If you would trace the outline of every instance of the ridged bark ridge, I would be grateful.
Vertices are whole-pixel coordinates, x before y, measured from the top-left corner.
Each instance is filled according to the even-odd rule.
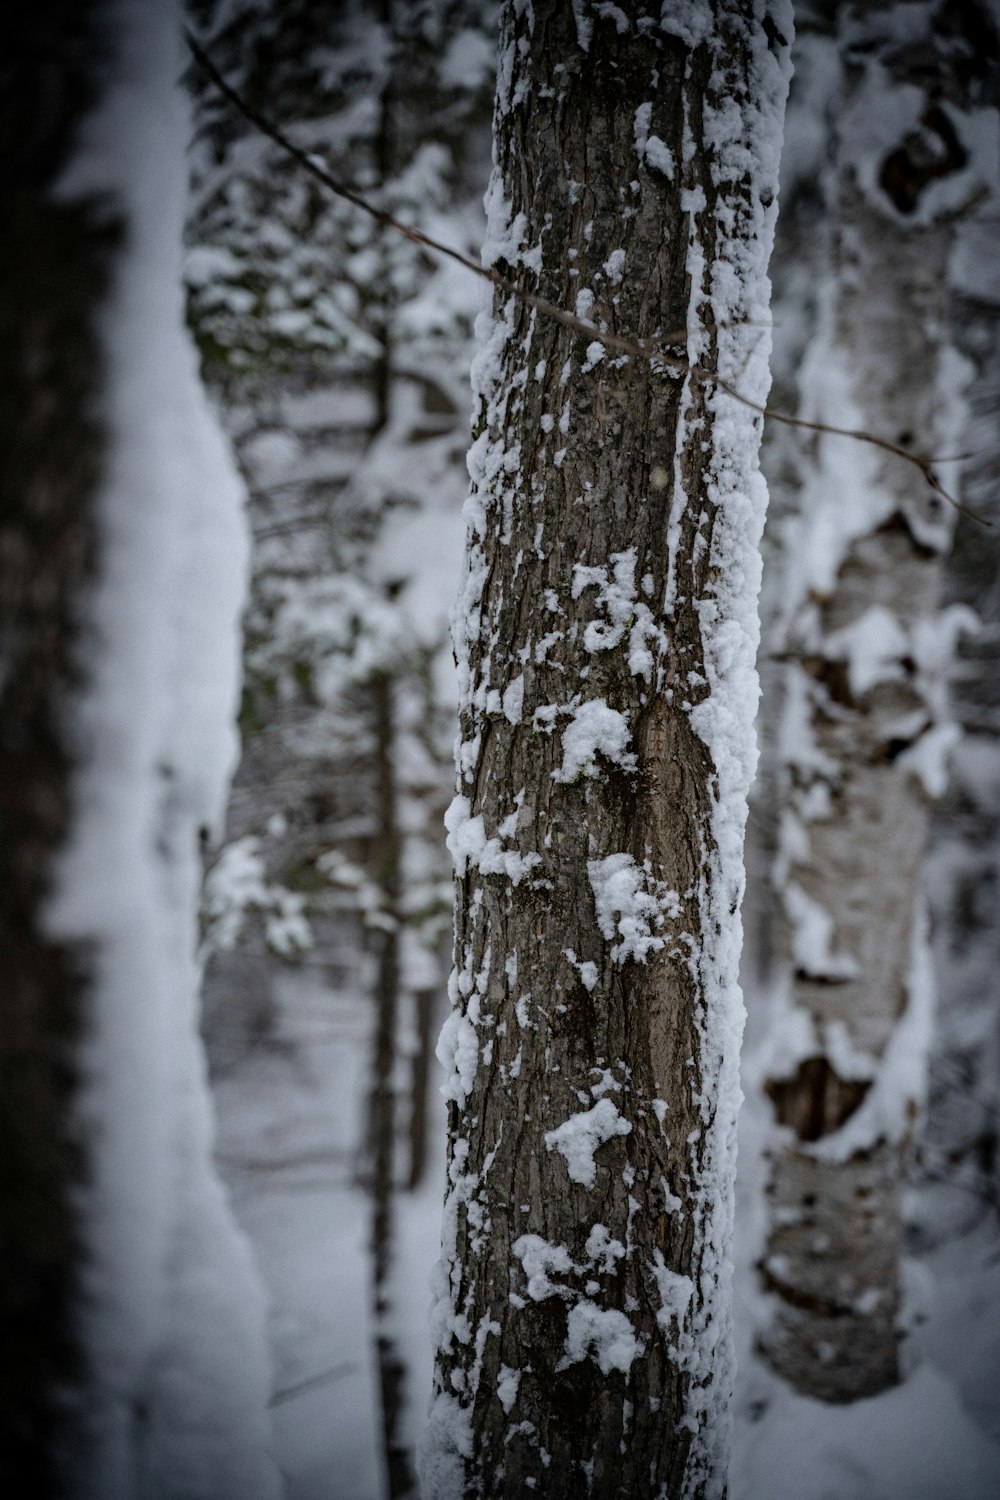
[[[421,1471],[425,1496],[718,1496],[725,1492],[726,1403],[731,1383],[727,1258],[741,1004],[736,981],[744,799],[753,764],[755,610],[764,491],[754,470],[759,422],[746,408],[662,369],[618,356],[499,296],[473,374],[480,403],[470,465],[469,566],[454,625],[462,695],[458,794],[446,820],[459,883],[452,1013],[439,1044],[450,1101],[449,1190],[437,1313],[437,1390]],[[547,298],[624,335],[666,336],[758,397],[767,389],[765,336],[730,324],[763,318],[789,25],[786,7],[698,3],[661,25],[611,8],[554,3],[506,6],[503,19],[487,256]]]

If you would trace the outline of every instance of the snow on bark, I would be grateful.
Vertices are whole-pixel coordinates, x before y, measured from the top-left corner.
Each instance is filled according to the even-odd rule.
[[[244,594],[246,553],[241,488],[204,399],[185,325],[180,273],[189,116],[176,81],[181,71],[180,15],[173,5],[121,3],[105,8],[115,51],[103,98],[87,125],[66,189],[105,191],[124,216],[127,232],[104,322],[108,459],[99,508],[98,584],[86,619],[85,688],[74,710],[80,763],[75,789],[76,815],[50,916],[53,931],[91,947],[94,973],[79,1111],[90,1166],[82,1201],[87,1259],[81,1313],[89,1365],[83,1394],[84,1447],[75,1459],[74,1493],[109,1500],[193,1495],[275,1497],[280,1487],[269,1453],[262,1296],[247,1245],[237,1229],[212,1164],[213,1126],[199,1032],[197,938],[201,831],[217,825],[235,750],[239,614]]]
[[[792,465],[798,512],[784,532],[784,592],[778,651],[785,664],[783,724],[779,739],[780,827],[774,876],[781,908],[780,969],[774,977],[767,1039],[752,1072],[774,1107],[768,1136],[770,1225],[761,1252],[765,1289],[773,1294],[761,1342],[771,1362],[797,1389],[837,1402],[868,1396],[899,1380],[903,1191],[908,1151],[922,1100],[931,1008],[921,877],[931,798],[940,791],[952,741],[944,686],[958,617],[940,611],[941,562],[950,542],[953,513],[911,467],[868,448],[819,435]],[[983,111],[969,107],[975,45],[945,6],[870,8],[848,4],[839,8],[837,40],[812,45],[812,67],[843,80],[843,100],[811,134],[829,226],[810,241],[816,324],[800,376],[800,410],[807,419],[872,430],[926,453],[960,452],[968,369],[948,345],[948,284],[956,202],[970,202],[995,168],[981,144]],[[837,100],[836,86],[814,96]]]
[[[475,1496],[719,1496],[724,1492],[731,1366],[729,1324],[729,1244],[742,1006],[737,980],[745,798],[754,765],[756,610],[765,491],[756,467],[760,419],[726,394],[615,355],[501,296],[479,329],[467,571],[453,622],[460,683],[459,788],[448,821],[459,886],[452,1005],[441,1048],[450,1074],[450,1179],[434,1321],[439,1340],[435,1403],[421,1463],[427,1500]],[[699,2],[635,24],[614,5],[510,3],[503,14],[486,258],[603,328],[641,336],[688,326],[688,354],[759,401],[767,394],[767,279],[791,22],[788,6]],[[498,845],[504,827],[506,847],[532,868],[516,882]],[[506,684],[519,681],[517,715],[503,712]]]

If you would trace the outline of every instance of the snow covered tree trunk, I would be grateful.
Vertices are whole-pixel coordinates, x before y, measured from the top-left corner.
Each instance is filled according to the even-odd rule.
[[[951,538],[952,511],[905,462],[820,436],[803,464],[797,529],[789,544],[781,653],[785,658],[777,883],[782,912],[784,974],[770,1027],[765,1086],[777,1128],[770,1143],[769,1234],[762,1269],[774,1312],[761,1340],[769,1361],[800,1391],[835,1402],[871,1395],[899,1379],[900,1265],[906,1163],[922,1093],[931,997],[920,882],[931,801],[944,787],[944,759],[954,734],[945,721],[944,684],[954,626],[939,611],[942,559]],[[825,188],[831,225],[816,335],[803,369],[801,412],[809,418],[875,431],[917,452],[956,452],[966,369],[948,343],[948,272],[957,216],[974,200],[986,139],[969,110],[974,101],[980,7],[846,5],[837,14],[843,79]]]
[[[2,1471],[12,1493],[108,1500],[275,1496],[278,1480],[268,1453],[263,1315],[256,1277],[211,1164],[211,1122],[198,1029],[196,949],[200,829],[217,817],[234,746],[237,622],[243,587],[240,491],[204,402],[184,327],[180,271],[188,118],[175,82],[181,64],[179,17],[172,4],[119,2],[79,7],[44,5],[24,19],[13,52],[19,123],[4,248],[15,284],[5,288],[7,390],[16,393],[14,504],[6,514],[4,603],[17,605],[5,673],[4,848],[12,879],[3,889],[20,931],[6,957],[14,1023],[4,1029],[4,1108],[17,1116],[5,1141],[4,1288],[16,1314],[5,1326]]]
[[[477,1496],[722,1496],[725,1486],[730,1359],[728,1246],[742,1005],[737,984],[745,797],[754,762],[756,599],[765,491],[756,469],[758,418],[726,396],[588,341],[499,294],[473,371],[479,406],[470,470],[468,573],[454,622],[462,694],[458,791],[446,821],[459,884],[451,1012],[439,1045],[450,1100],[449,1187],[435,1324],[439,1344],[435,1400],[420,1467],[427,1500]],[[704,1],[633,21],[620,8],[550,0],[504,9],[486,257],[554,301],[623,335],[664,336],[759,399],[767,389],[766,336],[733,324],[764,320],[790,19],[787,6]]]

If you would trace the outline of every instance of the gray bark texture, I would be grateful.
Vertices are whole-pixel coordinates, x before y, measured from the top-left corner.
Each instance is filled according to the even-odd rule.
[[[720,1496],[725,1490],[725,1408],[730,1382],[727,1250],[740,1011],[735,982],[742,831],[721,817],[746,796],[728,784],[721,738],[694,727],[728,692],[710,629],[752,632],[758,518],[734,541],[756,453],[757,421],[745,408],[646,362],[621,357],[498,294],[492,336],[479,356],[480,413],[473,453],[469,576],[455,624],[462,699],[458,794],[448,820],[459,882],[452,1012],[438,1051],[450,1075],[449,1189],[436,1321],[439,1344],[435,1403],[421,1470],[427,1500],[477,1496]],[[731,3],[694,5],[676,30],[605,9],[552,0],[503,12],[489,243],[494,262],[548,299],[624,336],[660,337],[702,322],[701,360],[711,368],[720,351],[718,320],[754,317],[766,262],[776,155],[753,153],[780,128],[788,19],[783,9]],[[750,151],[727,157],[722,109]],[[731,732],[751,738],[736,706]]]
[[[930,1034],[921,884],[930,808],[942,784],[948,628],[937,611],[953,513],[912,468],[894,458],[847,452],[825,436],[816,441],[802,473],[800,554],[793,547],[783,655],[785,704],[778,881],[783,917],[784,996],[774,1042],[777,1060],[765,1084],[779,1129],[772,1142],[768,1196],[771,1227],[762,1268],[765,1287],[774,1295],[773,1316],[761,1339],[766,1357],[798,1390],[823,1400],[848,1401],[872,1395],[899,1380],[903,1187],[923,1087],[922,1058]],[[976,36],[988,18],[979,6],[917,8],[904,34],[878,5],[845,5],[837,12],[844,86],[833,128],[827,195],[831,227],[827,293],[811,367],[812,417],[842,423],[850,410],[866,428],[920,452],[954,452],[960,432],[960,370],[950,361],[948,270],[957,221],[975,181],[955,197],[949,186],[970,165],[959,113],[976,101]],[[875,124],[876,97],[893,125]],[[828,578],[817,570],[817,548],[825,549]]]

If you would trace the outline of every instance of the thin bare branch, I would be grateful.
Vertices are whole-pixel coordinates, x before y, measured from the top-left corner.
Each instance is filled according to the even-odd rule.
[[[371,203],[290,138],[282,129],[252,106],[227,81],[189,29],[184,32],[192,56],[218,90],[238,112],[335,195],[351,203],[385,228],[393,230],[434,254],[445,256],[522,303],[612,351],[661,363],[665,368],[688,376],[699,386],[721,390],[748,408],[773,421],[795,428],[846,438],[872,446],[904,460],[918,470],[932,490],[969,519],[987,528],[993,523],[963,504],[944,487],[934,470],[934,460],[867,431],[809,420],[777,409],[746,396],[724,377],[671,351],[675,346],[687,344],[688,330],[678,330],[653,339],[633,339],[601,328],[503,276],[495,267],[485,267],[464,253],[418,230]],[[739,326],[761,326],[748,322]]]

